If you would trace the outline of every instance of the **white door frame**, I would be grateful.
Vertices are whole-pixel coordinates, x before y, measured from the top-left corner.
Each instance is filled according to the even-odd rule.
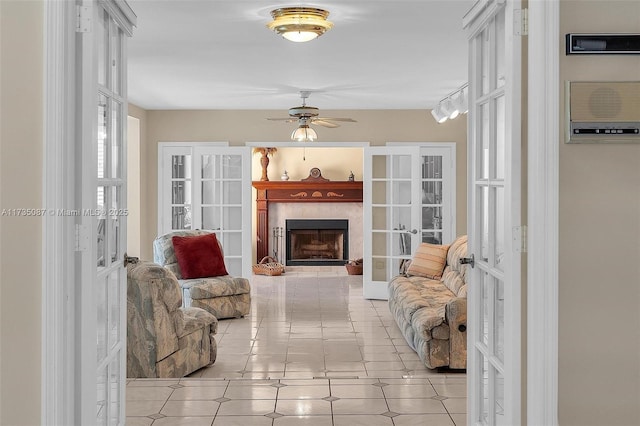
[[[529,0],[529,93],[537,94],[529,98],[528,169],[529,176],[528,211],[529,240],[528,245],[528,374],[527,403],[529,424],[557,425],[558,397],[558,185],[559,103],[559,0]],[[73,290],[69,284],[73,276],[72,247],[68,220],[61,223],[48,213],[43,218],[42,295],[42,358],[41,412],[42,424],[70,424],[73,417],[73,362]],[[44,18],[45,38],[43,81],[45,96],[44,113],[45,121],[43,166],[43,207],[48,212],[73,205],[73,183],[72,168],[74,153],[68,143],[74,131],[73,112],[74,47],[75,3],[46,1]],[[369,143],[356,144],[340,142],[340,146],[365,146]],[[300,146],[281,141],[277,146]],[[339,146],[322,143],[313,146]],[[258,146],[266,144],[261,142],[246,145]]]
[[[558,305],[559,175],[559,148],[560,140],[559,117],[559,61],[560,55],[559,0],[529,0],[528,73],[528,217],[527,332],[527,424],[554,426],[558,424]]]

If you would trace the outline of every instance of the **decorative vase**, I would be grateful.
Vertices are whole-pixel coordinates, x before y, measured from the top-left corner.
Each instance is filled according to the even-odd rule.
[[[284,170],[283,174],[281,176],[281,180],[284,181],[288,181],[289,179],[289,178],[288,174],[286,170]]]
[[[270,162],[266,151],[262,151],[262,158],[261,156],[260,162],[262,169],[262,175],[260,180],[263,181],[269,181],[269,179],[267,173],[267,168]]]

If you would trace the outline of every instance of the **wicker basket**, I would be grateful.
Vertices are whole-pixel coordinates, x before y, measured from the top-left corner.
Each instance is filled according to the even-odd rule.
[[[253,265],[252,269],[254,274],[261,275],[274,276],[278,276],[285,272],[284,265],[278,262],[273,258],[269,256],[265,256],[258,264]]]
[[[345,265],[346,270],[347,268],[348,275],[362,275],[363,273],[363,264],[362,259],[358,259],[354,261],[350,261],[346,264]]]
[[[345,266],[349,275],[362,275],[363,273],[363,266],[362,264],[356,265],[351,265],[347,264]]]

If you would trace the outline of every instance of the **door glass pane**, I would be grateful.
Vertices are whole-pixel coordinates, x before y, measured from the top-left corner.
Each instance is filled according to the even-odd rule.
[[[172,207],[172,229],[176,230],[187,229],[191,229],[191,216],[190,205],[184,205],[186,206]]]
[[[495,355],[502,361],[504,361],[504,286],[504,282],[496,279],[495,321]]]
[[[191,178],[191,155],[172,155],[172,178],[177,179]]]
[[[242,230],[242,207],[222,207],[223,223],[223,229],[228,230]]]
[[[395,207],[391,208],[393,229],[398,230],[411,230],[412,224],[411,205],[406,207]]]
[[[202,200],[202,204],[220,204],[219,194],[216,190],[216,186],[217,182],[212,180],[201,181],[201,187],[202,195],[201,193]]]
[[[489,309],[490,299],[493,297],[491,291],[491,282],[492,278],[485,272],[481,272],[481,288],[480,286],[481,293],[481,303],[480,310],[481,314],[480,333],[481,339],[479,340],[488,346],[488,339],[490,323],[489,313]]]
[[[423,156],[422,171],[422,179],[437,179],[442,177],[442,156],[438,155],[439,156]]]
[[[109,347],[112,348],[119,342],[120,336],[120,287],[120,271],[116,270],[109,275],[108,290],[109,318]]]
[[[489,31],[490,30],[486,29],[479,35],[479,39],[481,44],[481,94],[484,95],[490,92],[490,71],[489,38]]]
[[[496,425],[501,426],[506,426],[505,415],[505,406],[504,402],[505,388],[505,382],[504,377],[499,371],[495,370],[495,405],[494,410],[496,418]]]
[[[490,394],[489,389],[489,367],[488,360],[479,352],[479,359],[481,364],[480,379],[480,389],[481,391],[479,396],[480,398],[480,421],[485,425],[489,426],[489,409],[490,411],[489,398]]]
[[[96,282],[96,305],[97,309],[96,312],[97,352],[97,361],[98,363],[107,356],[108,346],[108,316],[107,293],[107,283],[104,277],[98,279]]]
[[[442,201],[442,181],[428,181],[422,183],[422,204],[440,204]]]
[[[225,267],[230,276],[241,276],[242,274],[242,259],[240,258],[226,258],[225,256]]]
[[[402,256],[411,254],[411,241],[412,233],[404,232],[390,234],[392,235],[392,256]]]
[[[404,205],[411,204],[412,197],[411,188],[412,185],[410,181],[401,181],[399,182],[393,182],[392,201],[393,204],[402,204]]]
[[[239,181],[227,181],[222,183],[223,204],[242,204],[242,183]]]
[[[202,155],[201,160],[202,164],[201,165],[202,171],[201,169],[202,179],[213,179],[215,176],[215,163],[216,155]]]
[[[221,224],[220,209],[219,207],[202,207],[202,228],[210,230],[217,230],[221,228]]]
[[[504,86],[505,82],[505,37],[503,36],[505,32],[505,8],[502,8],[496,17],[496,34],[500,36],[496,36],[496,87]]]
[[[505,97],[502,95],[496,99],[496,176],[497,179],[504,179],[505,175],[505,164],[506,160],[505,153],[505,142],[506,134],[505,121],[506,117],[505,112]]]
[[[122,105],[118,102],[112,100],[111,123],[111,154],[110,158],[111,170],[111,177],[116,178],[122,178],[121,165],[122,161],[121,156],[122,136],[121,125]]]
[[[98,7],[97,15],[98,13],[96,29],[98,66],[98,84],[106,87],[107,83],[108,61],[108,52],[106,38],[107,38],[108,18],[101,7]]]
[[[242,232],[240,231],[238,232],[224,232],[221,237],[221,242],[225,256],[242,256]]]
[[[117,94],[122,94],[122,68],[121,64],[122,58],[121,54],[122,48],[123,31],[114,25],[112,33],[112,56],[111,65],[113,82],[112,80],[112,89]]]
[[[372,184],[372,204],[379,204],[387,204],[386,189],[388,182],[386,181],[373,181]]]
[[[409,155],[393,155],[391,157],[393,174],[393,178],[398,179],[407,179],[411,178],[412,172],[411,168],[412,166],[412,157]]]
[[[105,177],[105,175],[107,164],[107,143],[108,139],[107,116],[107,97],[99,93],[98,100],[98,118],[97,141],[97,154],[98,158],[97,163],[97,177],[100,179]]]
[[[239,155],[224,155],[222,161],[222,177],[226,179],[242,179],[242,157]]]
[[[191,181],[172,181],[172,204],[180,205],[185,204],[191,204]]]
[[[121,187],[111,186],[111,207],[108,212],[110,220],[110,226],[109,230],[111,262],[114,262],[122,258],[119,247],[121,231],[121,220],[124,212],[121,208],[122,203],[121,200]]]
[[[106,190],[104,186],[99,186],[97,189],[97,213],[96,217],[97,233],[97,267],[104,267],[106,264],[106,215],[105,215],[107,206],[106,203]]]
[[[490,157],[490,111],[489,104],[485,103],[480,108],[480,112],[479,123],[481,123],[480,138],[481,136],[481,152],[477,153],[479,158],[478,171],[479,171],[478,178],[483,179],[489,179]]]
[[[107,382],[107,368],[105,367],[102,371],[98,372],[97,379],[97,414],[96,418],[97,422],[97,425],[107,425],[107,393],[108,389]]]
[[[387,155],[372,155],[372,178],[376,179],[388,178],[387,165]]]
[[[489,194],[488,187],[480,187],[479,192],[480,221],[479,228],[481,231],[481,260],[488,261],[489,245]]]
[[[497,269],[504,270],[505,242],[505,229],[504,225],[505,217],[505,192],[503,187],[496,187],[495,190],[496,195],[495,230],[495,265]]]
[[[383,232],[376,232],[372,234],[372,254],[375,256],[379,256],[383,257],[388,255],[387,246],[387,240],[389,236],[389,233]]]
[[[422,226],[424,230],[442,230],[442,207],[422,207]]]
[[[375,230],[388,230],[389,228],[387,225],[388,220],[387,219],[387,208],[383,207],[372,207],[372,228]]]
[[[110,380],[109,387],[110,388],[109,395],[109,403],[110,407],[109,424],[115,426],[119,424],[118,422],[119,412],[121,402],[120,387],[120,363],[118,357],[114,357],[109,368],[109,376]]]
[[[422,242],[426,243],[435,244],[439,244],[439,245],[443,244],[443,239],[442,232],[423,232],[422,235]]]
[[[375,258],[374,256],[372,264],[372,277],[373,281],[387,281],[391,278],[390,275],[390,270],[391,270],[388,258]]]

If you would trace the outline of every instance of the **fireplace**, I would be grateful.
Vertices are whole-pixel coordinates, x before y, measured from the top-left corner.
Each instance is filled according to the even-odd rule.
[[[323,266],[344,265],[349,258],[348,237],[349,220],[332,219],[298,219],[294,220],[286,219],[286,266],[300,266],[307,265]]]

